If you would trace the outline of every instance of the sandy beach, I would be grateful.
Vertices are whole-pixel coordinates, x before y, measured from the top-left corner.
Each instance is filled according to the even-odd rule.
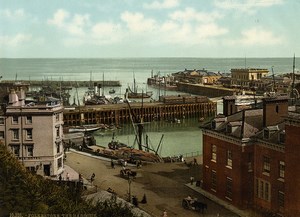
[[[201,156],[196,157],[198,165],[189,166],[183,162],[143,164],[142,168],[138,168],[134,165],[127,165],[127,167],[138,173],[132,181],[130,185],[131,191],[131,195],[137,196],[139,203],[145,194],[148,202],[144,204],[140,203],[137,205],[152,216],[161,216],[166,209],[168,216],[189,216],[191,217],[203,215],[191,210],[185,210],[181,205],[182,199],[188,196],[197,197],[200,201],[208,204],[208,208],[205,212],[203,216],[231,216],[237,216],[229,211],[204,197],[200,194],[185,186],[189,181],[192,175],[196,181],[201,179],[201,164],[202,160]],[[120,176],[121,165],[115,164],[115,169],[111,168],[111,162],[108,160],[104,160],[98,159],[78,153],[72,152],[68,152],[65,164],[72,168],[79,173],[81,173],[84,178],[89,179],[94,172],[95,174],[95,179],[92,185],[97,185],[98,189],[105,190],[109,188],[113,189],[117,193],[117,197],[126,198],[127,194],[129,191],[129,184],[128,180]],[[187,163],[192,162],[195,158],[185,159]]]

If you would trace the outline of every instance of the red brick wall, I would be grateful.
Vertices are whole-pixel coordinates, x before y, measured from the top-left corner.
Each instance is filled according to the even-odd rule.
[[[256,192],[256,188],[255,183],[254,186],[254,207],[257,209],[270,210],[275,213],[284,211],[279,209],[278,198],[278,191],[284,191],[284,186],[285,182],[279,179],[279,161],[285,161],[285,154],[282,152],[256,144],[255,148],[255,154],[254,161],[255,165],[254,178],[254,183],[256,178],[269,182],[271,186],[270,201],[265,200],[257,197]],[[263,156],[270,157],[270,171],[269,175],[263,172]]]
[[[279,122],[283,120],[283,116],[287,115],[288,111],[288,102],[287,100],[283,100],[279,101],[268,101],[263,103],[263,125],[266,126],[270,126],[278,124]],[[275,108],[278,106],[278,109]]]
[[[250,205],[253,199],[252,197],[253,193],[253,173],[248,172],[248,153],[253,152],[253,146],[246,146],[242,148],[242,146],[231,143],[214,138],[207,135],[203,135],[203,189],[215,195],[219,198],[228,202],[241,209],[246,208]],[[232,178],[232,201],[226,198],[226,183],[227,177]],[[217,187],[216,192],[211,189],[211,170],[215,170],[217,174]],[[211,161],[211,145],[214,144],[217,146],[217,163]],[[228,149],[232,150],[232,169],[226,168],[227,162],[227,151]]]
[[[286,148],[285,149],[286,155],[285,162],[286,160],[285,185],[285,210],[286,216],[300,216],[300,127],[286,125],[286,139],[285,144]]]

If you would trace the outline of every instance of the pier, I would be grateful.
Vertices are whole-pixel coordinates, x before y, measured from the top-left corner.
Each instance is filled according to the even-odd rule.
[[[139,118],[143,118],[143,121],[147,122],[163,120],[171,120],[189,118],[195,117],[201,119],[212,116],[217,113],[217,104],[214,102],[209,101],[205,102],[182,103],[178,104],[168,104],[160,102],[148,102],[143,104],[138,102],[130,103],[130,107],[133,114]],[[121,104],[101,105],[94,106],[90,106],[78,107],[73,110],[64,110],[64,126],[71,126],[89,124],[113,124],[118,125],[131,122],[131,113],[129,107],[126,103]]]

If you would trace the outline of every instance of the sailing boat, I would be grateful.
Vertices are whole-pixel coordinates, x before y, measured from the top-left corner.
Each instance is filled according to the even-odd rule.
[[[71,133],[79,133],[77,132],[89,133],[99,130],[101,127],[97,125],[93,124],[94,125],[82,125],[82,119],[83,119],[82,115],[80,111],[80,103],[78,93],[78,88],[77,90],[78,85],[77,83],[76,91],[78,102],[78,107],[80,114],[80,125],[78,126],[74,126],[68,127],[68,132]],[[75,102],[75,99],[74,100]]]
[[[159,156],[158,152],[160,148],[164,134],[162,136],[158,146],[156,150],[155,150],[149,146],[149,139],[147,134],[146,136],[144,131],[144,127],[143,116],[141,113],[141,117],[136,116],[131,108],[131,107],[127,98],[125,100],[129,108],[130,119],[135,133],[135,141],[138,145],[138,149],[131,147],[125,148],[127,147],[123,148],[122,147],[123,155],[127,155],[129,159],[133,162],[135,162],[141,160],[151,162],[161,162],[162,158]],[[145,135],[145,137],[145,141],[143,141],[143,135]],[[142,101],[142,105],[143,107],[143,103]]]
[[[149,98],[153,95],[152,91],[140,92],[138,92],[136,82],[134,77],[133,90],[128,86],[127,90],[126,88],[127,98]]]

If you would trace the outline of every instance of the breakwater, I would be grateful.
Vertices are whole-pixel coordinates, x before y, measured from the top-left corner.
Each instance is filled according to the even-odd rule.
[[[94,81],[82,81],[68,80],[64,81],[54,80],[20,80],[16,81],[12,80],[4,80],[0,83],[2,83],[2,85],[7,84],[7,85],[12,84],[17,84],[15,83],[24,84],[22,85],[26,84],[33,87],[51,86],[64,87],[85,87],[94,86],[95,83],[100,84],[103,86],[107,86],[116,87],[121,86],[121,81],[109,80],[100,81],[102,80]]]
[[[206,96],[210,98],[221,97],[226,96],[230,96],[237,92],[239,92],[242,90],[240,89],[226,88],[222,86],[218,85],[209,85],[195,84],[185,83],[179,82],[178,84],[177,82],[178,91],[199,95]],[[253,92],[251,91],[244,91],[246,95],[253,95]]]
[[[169,104],[158,102],[140,103],[138,102],[134,103],[130,103],[130,107],[126,103],[120,104],[90,106],[78,107],[73,110],[64,110],[64,126],[70,126],[86,124],[113,124],[118,125],[131,122],[132,115],[140,119],[142,118],[144,122],[149,122],[158,120],[164,120],[171,121],[186,118],[190,118],[195,117],[201,119],[201,120],[207,117],[215,115],[217,111],[217,103],[209,101],[207,102],[199,102],[179,104]]]

